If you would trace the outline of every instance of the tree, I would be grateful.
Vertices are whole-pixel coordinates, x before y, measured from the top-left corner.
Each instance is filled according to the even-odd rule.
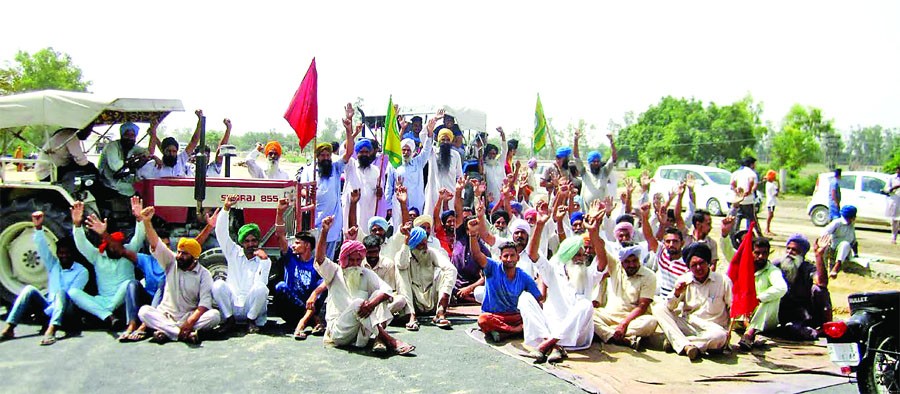
[[[793,173],[795,173],[808,163],[817,159],[820,150],[811,132],[802,130],[792,126],[786,126],[772,137],[771,142],[771,166],[774,168],[784,168]]]
[[[834,128],[832,120],[825,120],[820,109],[813,107],[804,107],[799,104],[795,104],[789,111],[785,117],[782,124],[782,130],[788,127],[798,130],[811,135],[818,142],[824,156],[828,161],[832,168],[838,160],[841,153],[844,149],[844,145],[840,135]]]
[[[319,143],[324,142],[340,141],[344,139],[344,137],[338,137],[339,135],[343,136],[344,130],[342,124],[336,120],[329,117],[325,119],[324,126],[318,131],[317,140]]]
[[[620,157],[647,167],[672,163],[689,164],[734,163],[755,146],[758,140],[766,131],[759,118],[763,108],[749,96],[728,106],[718,106],[714,103],[704,106],[703,102],[695,99],[675,98],[668,96],[661,99],[659,103],[638,116],[632,123],[626,119],[626,126],[621,129],[617,141]]]

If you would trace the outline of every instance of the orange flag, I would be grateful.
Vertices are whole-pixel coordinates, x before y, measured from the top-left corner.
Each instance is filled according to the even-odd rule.
[[[728,275],[733,283],[732,292],[733,293],[731,310],[730,314],[732,318],[752,314],[759,302],[758,301],[755,288],[755,272],[754,259],[752,251],[752,243],[753,237],[752,230],[756,223],[750,223],[750,230],[745,234],[737,251],[731,261],[728,271]]]
[[[287,110],[284,115],[284,117],[294,130],[298,137],[301,149],[316,137],[318,112],[317,103],[317,74],[315,58],[313,58],[310,66],[295,94]]]

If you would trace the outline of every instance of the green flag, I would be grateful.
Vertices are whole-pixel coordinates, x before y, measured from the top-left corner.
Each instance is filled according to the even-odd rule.
[[[541,103],[539,94],[538,93],[535,114],[535,127],[533,135],[533,150],[536,155],[540,151],[546,146],[547,130],[547,123]]]
[[[397,120],[397,114],[393,105],[392,96],[389,100],[388,111],[385,120],[384,152],[388,157],[390,164],[395,168],[399,167],[402,163],[402,159],[401,142],[399,128]]]

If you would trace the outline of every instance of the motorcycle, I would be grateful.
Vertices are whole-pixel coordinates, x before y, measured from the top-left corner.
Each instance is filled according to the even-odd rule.
[[[848,298],[851,314],[848,320],[828,322],[823,325],[823,330],[827,340],[827,347],[832,362],[839,366],[844,374],[856,373],[858,389],[860,393],[900,393],[900,290],[851,294]]]

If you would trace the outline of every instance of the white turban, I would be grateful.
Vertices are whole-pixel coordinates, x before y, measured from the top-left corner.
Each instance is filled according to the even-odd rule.
[[[404,147],[409,147],[409,149],[413,152],[415,152],[415,141],[409,138],[406,138],[401,141],[401,148]]]
[[[514,219],[508,226],[511,233],[514,233],[515,231],[522,230],[530,235],[531,231],[531,226],[525,220],[519,219]]]

